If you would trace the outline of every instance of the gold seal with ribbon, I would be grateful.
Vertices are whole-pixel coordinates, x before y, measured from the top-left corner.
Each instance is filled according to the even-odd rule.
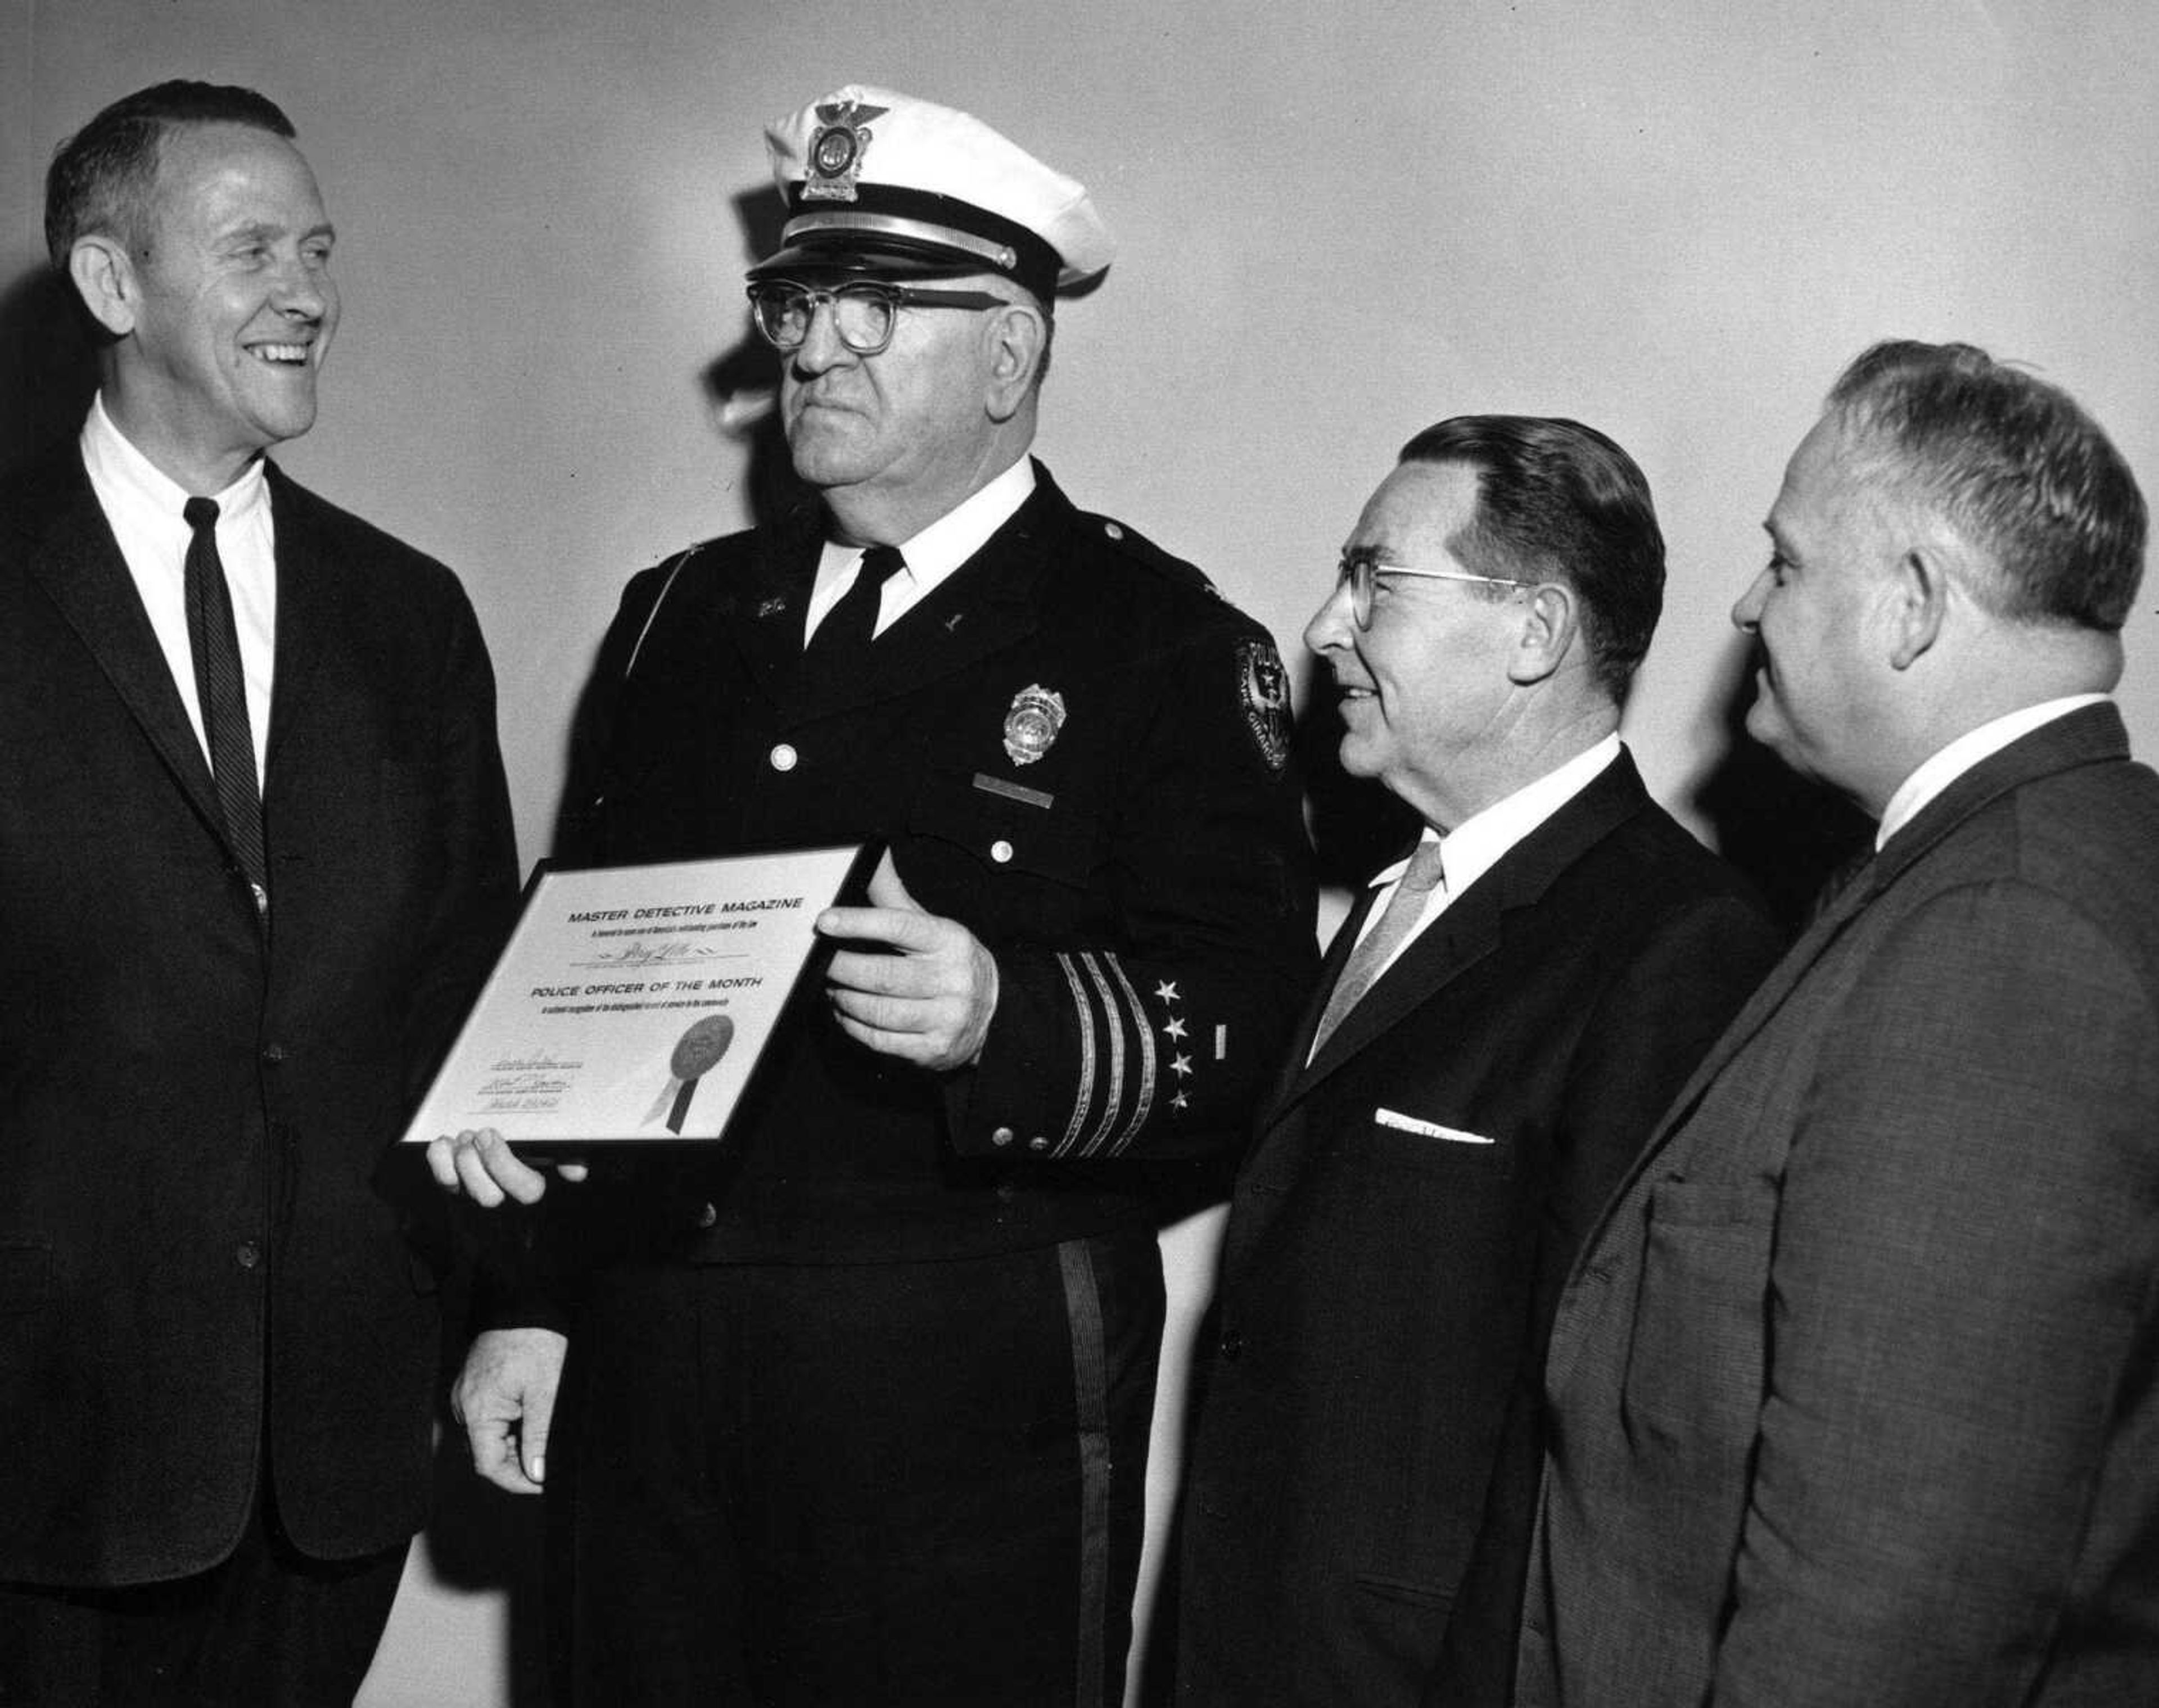
[[[656,1119],[665,1110],[668,1131],[681,1135],[699,1080],[723,1058],[733,1038],[733,1022],[726,1015],[710,1015],[694,1021],[673,1048],[669,1064],[670,1078],[646,1121]]]

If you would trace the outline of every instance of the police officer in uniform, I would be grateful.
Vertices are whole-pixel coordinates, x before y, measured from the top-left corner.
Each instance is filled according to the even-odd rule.
[[[1121,1701],[1163,1295],[1155,1229],[1171,1191],[1236,1142],[1312,975],[1313,909],[1281,665],[1266,633],[1131,528],[1077,510],[1029,455],[1057,292],[1107,266],[1109,236],[1084,191],[970,116],[883,90],[847,86],[771,127],[768,146],[791,213],[779,250],[749,273],[754,321],[780,355],[782,416],[795,469],[821,500],[801,515],[697,547],[634,579],[601,654],[572,859],[610,864],[866,841],[886,850],[864,906],[830,909],[819,926],[837,945],[822,998],[783,1032],[722,1153],[546,1196],[539,1247],[601,1262],[572,1311],[561,1287],[536,1286],[476,1343],[456,1396],[482,1471],[515,1489],[548,1479],[558,1541],[557,1643],[572,1701],[1089,1705]],[[538,1198],[546,1183],[487,1133],[436,1144],[437,1177],[487,1203]]]

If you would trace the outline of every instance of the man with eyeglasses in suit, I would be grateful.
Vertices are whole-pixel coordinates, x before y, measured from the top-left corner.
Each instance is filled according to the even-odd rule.
[[[795,468],[820,502],[770,526],[704,546],[633,581],[599,661],[594,737],[574,785],[573,862],[608,864],[866,841],[888,851],[865,907],[831,910],[829,1003],[771,1045],[769,1077],[723,1152],[630,1183],[551,1192],[543,1249],[575,1242],[562,1212],[612,1206],[630,1227],[574,1317],[541,1298],[479,1338],[458,1392],[480,1468],[505,1487],[563,1496],[567,1701],[1096,1705],[1121,1700],[1162,1298],[1156,1224],[1202,1160],[1234,1149],[1309,979],[1312,904],[1281,665],[1266,632],[1125,525],[1076,510],[1029,455],[1056,295],[1108,264],[1109,236],[1083,190],[966,114],[878,89],[847,86],[779,123],[768,142],[791,213],[780,249],[749,273],[754,323],[782,358],[780,410]],[[433,1147],[437,1177],[486,1202],[537,1197],[543,1182],[490,1135],[462,1134]]]
[[[1334,588],[1305,631],[1340,691],[1344,769],[1379,780],[1425,821],[1415,852],[1378,876],[1336,939],[1235,1183],[1219,1292],[1219,1325],[1186,1488],[1178,1701],[1219,1708],[1355,1703],[1361,1708],[1505,1708],[1538,1467],[1544,1337],[1572,1251],[1669,1097],[1776,955],[1776,934],[1743,883],[1651,800],[1618,734],[1622,701],[1661,609],[1664,548],[1645,480],[1617,443],[1572,421],[1485,415],[1447,419],[1412,439],[1351,532]]]

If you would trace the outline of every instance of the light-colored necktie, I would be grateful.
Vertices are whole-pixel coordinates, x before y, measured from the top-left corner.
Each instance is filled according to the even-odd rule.
[[[1421,840],[1376,925],[1356,945],[1343,969],[1315,1033],[1314,1054],[1376,981],[1424,913],[1429,893],[1445,887],[1441,840]]]

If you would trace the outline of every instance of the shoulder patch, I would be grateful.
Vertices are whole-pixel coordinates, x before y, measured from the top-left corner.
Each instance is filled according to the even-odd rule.
[[[1261,756],[1271,770],[1280,774],[1287,762],[1290,737],[1290,699],[1286,670],[1271,640],[1246,639],[1239,640],[1236,650],[1238,686],[1245,722]]]

